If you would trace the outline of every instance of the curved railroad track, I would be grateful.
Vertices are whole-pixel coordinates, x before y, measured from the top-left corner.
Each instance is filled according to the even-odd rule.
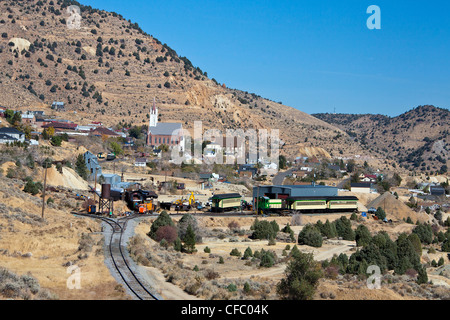
[[[160,300],[154,294],[149,291],[131,268],[123,251],[122,246],[122,240],[124,231],[129,220],[140,217],[138,216],[132,216],[126,217],[116,220],[109,218],[98,216],[73,212],[71,213],[75,215],[101,220],[106,223],[111,227],[112,231],[108,246],[110,257],[116,270],[125,284],[128,288],[138,300]]]

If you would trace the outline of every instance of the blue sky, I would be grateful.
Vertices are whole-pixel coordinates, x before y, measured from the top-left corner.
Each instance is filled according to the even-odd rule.
[[[443,108],[450,108],[450,26],[449,21],[450,1],[442,0],[418,1],[344,0],[340,1],[326,0],[289,1],[185,0],[146,1],[142,0],[80,0],[82,4],[109,11],[114,11],[139,24],[143,30],[170,46],[181,56],[186,56],[196,66],[207,72],[208,76],[229,87],[251,92],[309,113],[329,112],[346,113],[372,113],[396,116],[420,105],[430,104]],[[366,12],[369,5],[377,5],[381,10],[381,30],[368,30],[366,23],[370,15]]]

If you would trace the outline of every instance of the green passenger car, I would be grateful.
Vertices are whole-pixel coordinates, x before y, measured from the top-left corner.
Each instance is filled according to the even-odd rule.
[[[241,201],[242,197],[240,194],[234,193],[232,194],[225,194],[215,195],[211,198],[212,204],[211,211],[214,212],[220,212],[237,210],[241,210],[242,206]]]

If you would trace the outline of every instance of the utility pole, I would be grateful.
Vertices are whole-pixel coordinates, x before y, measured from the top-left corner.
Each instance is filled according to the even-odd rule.
[[[44,181],[42,201],[42,219],[44,219],[45,205],[45,199],[46,189],[47,171],[47,164],[44,160],[45,169],[44,167]]]
[[[260,186],[258,185],[257,193],[256,206],[256,215],[258,215],[258,210],[259,198]]]
[[[95,168],[94,187],[94,205],[96,205],[96,194],[97,178],[97,168]]]

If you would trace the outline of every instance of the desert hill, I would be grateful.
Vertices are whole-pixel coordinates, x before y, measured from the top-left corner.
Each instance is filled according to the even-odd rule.
[[[368,204],[367,208],[376,208],[381,207],[387,214],[387,219],[392,219],[398,221],[406,220],[409,216],[415,224],[417,220],[421,223],[425,223],[431,220],[429,216],[424,212],[416,213],[404,203],[400,200],[399,200],[389,192],[385,192],[385,193],[381,195]]]
[[[148,113],[154,97],[159,108],[161,121],[183,122],[185,128],[192,129],[194,121],[201,120],[205,129],[216,128],[223,132],[227,129],[280,129],[280,139],[286,144],[282,152],[288,155],[313,155],[322,157],[349,156],[360,154],[362,150],[344,131],[301,111],[264,98],[256,94],[229,88],[208,77],[207,73],[196,67],[185,57],[181,57],[169,46],[143,31],[137,24],[127,20],[119,14],[91,8],[74,1],[3,1],[0,16],[1,37],[0,42],[0,105],[21,110],[44,110],[51,114],[49,107],[53,101],[65,102],[67,111],[59,116],[83,124],[93,121],[101,121],[110,126],[121,124],[146,125],[148,120]],[[71,15],[66,11],[71,4],[81,7],[81,29],[71,29],[66,26]]]
[[[429,106],[420,106],[396,117],[391,117],[380,115],[363,114],[359,115],[345,114],[315,114],[314,116],[340,128],[352,137],[355,142],[359,143],[362,148],[376,156],[397,161],[403,167],[412,171],[445,174],[450,163],[450,142],[449,138],[450,116],[450,110]]]

